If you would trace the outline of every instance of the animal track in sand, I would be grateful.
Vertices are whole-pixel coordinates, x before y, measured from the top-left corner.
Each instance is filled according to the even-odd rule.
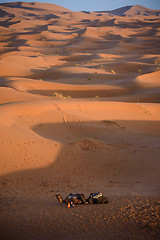
[[[120,141],[120,139],[124,138],[127,133],[123,130],[124,128],[119,125],[118,124],[111,121],[104,121],[106,122],[100,121],[95,122],[89,121],[84,121],[80,120],[77,116],[73,116],[69,115],[63,113],[63,122],[61,123],[52,123],[52,122],[40,124],[33,126],[32,130],[41,136],[45,138],[60,142],[67,142],[78,141],[81,139],[85,139],[89,138],[100,141],[108,143],[111,141],[111,142]]]
[[[145,114],[151,116],[152,115],[150,111],[148,110],[150,109],[146,109],[148,108],[140,105],[139,106],[143,111]]]
[[[103,120],[99,123],[101,123],[107,126],[116,127],[123,128],[125,127],[121,127],[117,122],[109,120]]]

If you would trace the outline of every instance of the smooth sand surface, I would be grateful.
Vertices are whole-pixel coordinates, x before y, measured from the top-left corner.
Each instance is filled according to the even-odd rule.
[[[143,240],[159,239],[160,215],[159,207],[160,199],[160,96],[160,11],[147,9],[140,6],[128,7],[108,12],[74,12],[56,5],[37,3],[25,3],[0,4],[0,156],[0,235],[2,240],[20,239],[29,240],[53,239],[58,240],[74,239]],[[64,197],[71,193],[83,192],[88,197],[90,193],[100,191],[109,198],[109,203],[105,205],[80,205],[70,209],[65,206],[61,206],[53,196],[58,193]]]

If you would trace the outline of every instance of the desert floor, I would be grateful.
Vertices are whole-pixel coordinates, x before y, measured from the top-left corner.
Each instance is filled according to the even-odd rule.
[[[141,14],[135,15],[135,9],[142,10],[139,6],[131,8],[129,13],[124,16],[113,15],[103,12],[74,12],[55,5],[35,3],[14,3],[6,5],[0,5],[1,12],[0,41],[0,156],[0,235],[2,240],[20,239],[29,240],[53,239],[58,240],[74,239],[143,240],[159,239],[160,233],[160,183],[160,105],[160,18],[153,12],[149,16]],[[59,192],[63,198],[70,193],[83,192],[87,197],[92,192],[100,191],[109,198],[109,203],[105,205],[80,205],[69,209],[65,206],[61,206],[53,196]]]

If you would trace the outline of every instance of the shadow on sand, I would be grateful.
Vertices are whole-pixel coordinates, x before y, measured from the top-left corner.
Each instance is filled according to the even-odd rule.
[[[151,126],[155,129],[159,129],[159,122],[121,121],[115,122],[106,120],[98,122],[77,122],[49,123],[39,124],[33,127],[33,131],[40,136],[49,140],[53,140],[53,145],[56,141],[61,143],[62,147],[56,159],[46,167],[15,172],[1,177],[1,191],[8,191],[12,189],[12,192],[16,191],[15,187],[20,189],[24,192],[36,189],[55,192],[84,191],[90,192],[99,190],[105,192],[112,189],[119,194],[133,190],[143,192],[153,190],[158,181],[159,165],[159,153],[157,141],[158,137]],[[144,131],[149,133],[142,133],[138,130],[140,125]],[[39,151],[38,146],[35,152]],[[152,132],[152,136],[149,135]]]

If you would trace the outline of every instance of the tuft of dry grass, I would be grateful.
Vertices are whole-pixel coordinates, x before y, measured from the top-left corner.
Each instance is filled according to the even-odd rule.
[[[113,74],[117,74],[116,73],[113,69],[109,71]]]
[[[61,99],[71,98],[71,96],[66,96],[68,97],[63,96],[63,94],[62,93],[54,92],[53,95],[55,97],[57,97]]]
[[[55,92],[54,91],[53,96],[60,98],[65,98],[62,93]]]

